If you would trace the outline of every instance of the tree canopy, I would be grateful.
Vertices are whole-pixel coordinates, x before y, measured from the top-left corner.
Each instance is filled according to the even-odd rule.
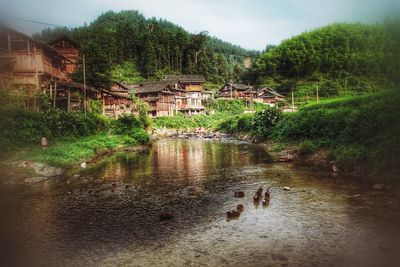
[[[147,19],[137,11],[125,11],[117,12],[110,11],[103,14],[90,24],[70,30],[65,28],[47,29],[40,34],[36,34],[34,37],[47,41],[64,34],[70,37],[81,45],[81,50],[85,55],[88,74],[88,81],[94,85],[105,85],[115,73],[124,73],[124,66],[131,70],[132,66],[136,67],[139,74],[146,79],[159,79],[165,74],[203,74],[209,82],[222,83],[231,79],[239,81],[245,67],[243,63],[244,59],[255,56],[254,51],[247,51],[240,47],[210,36],[205,32],[194,34],[187,32],[183,28],[165,20],[152,18]],[[74,77],[79,81],[82,75],[78,72]]]

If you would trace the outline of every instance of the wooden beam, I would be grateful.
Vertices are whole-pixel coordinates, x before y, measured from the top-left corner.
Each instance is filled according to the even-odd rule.
[[[54,91],[53,105],[54,109],[56,107],[56,103],[57,91],[57,82],[55,82]]]
[[[70,112],[71,108],[70,109],[71,96],[71,92],[69,87],[67,95],[68,98],[67,103],[67,111]]]

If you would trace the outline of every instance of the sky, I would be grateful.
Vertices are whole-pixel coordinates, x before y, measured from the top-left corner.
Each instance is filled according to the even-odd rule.
[[[339,22],[363,22],[374,23],[400,10],[400,0],[163,0],[42,0],[0,0],[0,17],[16,17],[69,27],[77,27],[94,20],[101,14],[109,10],[117,11],[126,10],[138,10],[147,17],[163,18],[181,26],[190,32],[195,33],[202,31],[208,31],[210,35],[241,46],[247,49],[263,50],[267,44],[278,44],[282,41],[300,33],[332,23]],[[29,33],[41,30],[45,26],[18,22],[9,18],[18,30]]]

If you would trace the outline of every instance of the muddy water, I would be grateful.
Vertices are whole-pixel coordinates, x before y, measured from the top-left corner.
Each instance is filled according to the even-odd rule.
[[[0,197],[1,224],[0,237],[0,246],[2,265],[47,266],[389,266],[398,263],[399,247],[397,243],[400,231],[399,216],[399,199],[390,193],[373,192],[364,185],[352,182],[343,175],[333,176],[330,171],[277,163],[259,146],[244,143],[167,139],[156,142],[149,151],[138,153],[118,153],[80,171],[81,177],[72,177],[74,170],[66,177],[23,186],[11,185],[3,186]],[[252,200],[253,193],[259,186],[270,187],[272,198],[269,206],[255,205]],[[225,212],[236,207],[241,202],[246,208],[237,220],[226,221]],[[159,214],[164,211],[172,212],[175,216],[169,221],[159,221]],[[241,199],[232,197],[235,190],[243,190],[247,196]],[[282,190],[283,185],[290,187],[291,191]]]

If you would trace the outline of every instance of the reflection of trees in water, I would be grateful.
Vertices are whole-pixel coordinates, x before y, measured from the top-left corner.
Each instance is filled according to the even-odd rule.
[[[198,140],[160,140],[153,145],[148,151],[139,153],[118,153],[96,164],[95,169],[88,169],[85,172],[107,180],[116,180],[116,179],[141,182],[142,181],[176,181],[178,180],[190,182],[200,181],[209,179],[211,175],[220,177],[222,179],[227,175],[227,171],[252,164],[262,162],[268,157],[266,153],[263,149],[256,146],[230,143],[222,143]]]

